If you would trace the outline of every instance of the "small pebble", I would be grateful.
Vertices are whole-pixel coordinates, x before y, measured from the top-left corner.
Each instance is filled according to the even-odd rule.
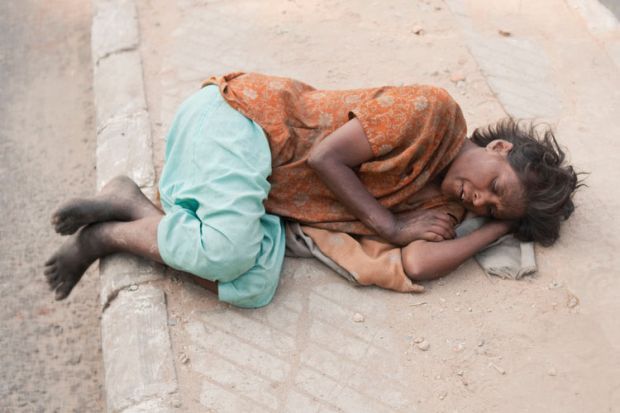
[[[576,296],[569,292],[567,298],[567,304],[566,304],[568,308],[573,308],[579,305],[579,300]]]
[[[504,369],[500,366],[497,365],[493,363],[489,363],[489,366],[494,368],[496,371],[502,375],[505,375],[506,373],[505,369]]]
[[[188,356],[184,353],[181,353],[180,357],[179,358],[182,364],[187,364],[190,360]]]
[[[456,374],[459,376],[463,376],[464,375],[464,371],[462,370],[458,370]]]
[[[355,313],[352,318],[353,321],[357,323],[361,323],[365,321],[365,317],[361,314],[359,313]]]
[[[555,368],[550,368],[547,373],[548,373],[549,376],[556,376],[557,374],[557,372]]]
[[[444,400],[447,396],[447,392],[443,392],[438,395],[438,396],[440,400]]]
[[[418,337],[414,339],[414,343],[418,344],[424,341],[424,338],[422,337]]]
[[[412,28],[412,33],[417,34],[415,35],[420,35],[424,34],[424,30],[422,26],[418,25],[417,25]]]
[[[128,290],[131,291],[135,291],[139,289],[138,285],[134,284],[133,284],[129,286]]]
[[[460,81],[463,81],[467,78],[460,72],[453,72],[450,77],[450,81],[451,81],[454,83],[456,83]]]
[[[505,30],[499,29],[498,32],[501,36],[505,37],[509,37],[513,34],[510,32]]]
[[[477,347],[482,347],[485,343],[486,342],[482,339],[480,340],[479,341],[477,345],[479,346]]]
[[[176,326],[177,324],[177,320],[173,318],[168,320],[168,326]]]
[[[427,351],[430,347],[430,343],[428,341],[424,340],[423,341],[417,344],[418,348],[423,351]]]

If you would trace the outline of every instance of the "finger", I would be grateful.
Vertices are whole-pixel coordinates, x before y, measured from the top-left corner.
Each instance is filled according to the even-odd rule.
[[[405,286],[405,292],[412,293],[421,293],[425,291],[425,288],[422,286],[418,284],[416,284],[410,281],[408,285]]]
[[[429,227],[428,231],[431,232],[436,233],[436,234],[441,236],[444,240],[451,239],[453,238],[453,231],[449,228],[448,228],[444,225],[433,225]]]
[[[423,233],[421,237],[421,239],[428,241],[435,242],[439,242],[444,240],[444,238],[440,235],[434,232],[426,231],[428,232]]]
[[[452,227],[454,224],[453,220],[450,215],[443,213],[439,213],[436,218],[438,220],[442,222],[444,222],[448,225]]]

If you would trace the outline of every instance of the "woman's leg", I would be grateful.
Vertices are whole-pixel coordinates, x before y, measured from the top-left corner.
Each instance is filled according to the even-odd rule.
[[[157,244],[157,227],[164,213],[148,199],[129,177],[119,176],[110,181],[96,196],[88,198],[74,198],[60,206],[51,218],[57,232],[64,234],[73,234],[82,226],[89,225],[68,239],[58,251],[46,262],[44,271],[51,288],[56,291],[56,298],[60,300],[66,298],[90,265],[97,259],[116,252],[127,252],[162,263]],[[217,293],[217,284],[189,274],[198,283],[208,289]]]
[[[114,253],[123,252],[131,253],[163,264],[159,251],[157,240],[157,227],[163,216],[161,212],[159,214],[127,222],[112,221],[88,225],[69,238],[63,245],[45,264],[45,274],[51,289],[56,290],[56,299],[61,300],[67,297],[73,288],[79,281],[86,270],[95,260]],[[212,291],[217,292],[216,284],[212,282],[200,283]]]
[[[131,221],[150,216],[161,215],[162,211],[148,199],[131,179],[125,176],[118,176],[105,185],[96,196],[87,198],[77,198],[71,199],[63,204],[53,213],[51,221],[56,231],[63,235],[73,234],[81,227],[95,222],[116,221]]]

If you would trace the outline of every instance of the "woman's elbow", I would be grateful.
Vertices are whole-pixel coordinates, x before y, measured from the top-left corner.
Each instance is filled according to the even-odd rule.
[[[425,241],[415,241],[402,249],[402,262],[405,273],[412,281],[421,281],[434,279],[439,277],[443,274],[438,273],[428,258],[428,243]]]
[[[310,151],[310,152],[306,162],[310,168],[316,170],[320,169],[322,165],[325,161],[326,160],[326,156],[324,152],[315,148]]]

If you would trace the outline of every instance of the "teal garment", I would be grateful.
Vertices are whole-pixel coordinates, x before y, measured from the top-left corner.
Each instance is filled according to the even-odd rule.
[[[219,299],[237,306],[253,308],[264,306],[271,301],[277,288],[285,251],[285,236],[284,225],[278,216],[267,214],[263,204],[271,188],[267,178],[271,172],[271,154],[265,133],[260,126],[229,106],[214,84],[200,90],[186,100],[177,113],[167,137],[165,164],[159,184],[161,202],[166,214],[158,226],[158,244],[161,257],[168,266],[213,281],[218,281]]]

